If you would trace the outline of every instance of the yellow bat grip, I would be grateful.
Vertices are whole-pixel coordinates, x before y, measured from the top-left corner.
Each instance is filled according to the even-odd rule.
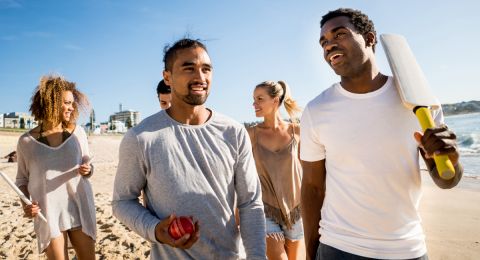
[[[434,155],[434,160],[439,174],[442,179],[449,180],[455,176],[455,170],[453,165],[447,155]],[[424,131],[428,128],[434,127],[435,125],[430,112],[430,109],[426,107],[420,107],[415,109],[415,113],[421,126],[423,131]]]

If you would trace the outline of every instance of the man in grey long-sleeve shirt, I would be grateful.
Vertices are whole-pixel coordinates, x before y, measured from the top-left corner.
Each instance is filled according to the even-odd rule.
[[[115,180],[112,206],[114,215],[128,227],[152,243],[151,259],[239,259],[238,243],[240,235],[235,222],[234,209],[236,203],[240,214],[240,231],[248,259],[265,259],[265,224],[260,186],[251,151],[251,145],[246,131],[242,125],[203,106],[209,93],[212,74],[212,66],[205,46],[197,40],[182,39],[166,50],[164,58],[165,68],[163,74],[165,81],[172,89],[171,107],[147,118],[127,133],[121,143],[119,164]],[[170,237],[167,230],[175,215],[193,216],[196,221],[196,232],[190,236],[186,235],[176,241]],[[147,208],[139,204],[138,197],[144,190]]]

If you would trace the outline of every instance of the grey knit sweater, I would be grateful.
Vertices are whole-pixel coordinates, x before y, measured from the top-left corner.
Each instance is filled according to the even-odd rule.
[[[112,206],[114,215],[128,227],[152,243],[151,259],[239,259],[239,239],[241,235],[246,251],[247,259],[265,259],[265,224],[260,184],[251,152],[251,145],[245,128],[238,123],[220,114],[212,112],[212,117],[203,125],[186,125],[176,122],[163,110],[143,120],[138,126],[129,130],[122,141],[120,148],[119,164],[115,180]],[[192,216],[200,223],[200,239],[189,249],[185,250],[174,248],[156,241],[154,229],[160,220],[172,214]],[[240,235],[235,223],[234,212],[235,203],[240,210]],[[137,199],[143,189],[148,208],[144,208]]]

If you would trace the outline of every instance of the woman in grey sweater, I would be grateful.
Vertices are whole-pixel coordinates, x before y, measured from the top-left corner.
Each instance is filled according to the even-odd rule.
[[[57,76],[46,76],[41,78],[40,83],[32,98],[30,110],[40,125],[20,137],[17,145],[18,161],[18,170],[16,180],[16,184],[23,193],[33,201],[32,205],[22,204],[25,216],[31,218],[36,216],[40,211],[45,215],[47,222],[35,217],[34,228],[37,236],[39,253],[45,252],[49,259],[68,259],[67,246],[68,238],[75,249],[78,259],[95,259],[95,243],[96,229],[94,200],[91,185],[88,179],[91,175],[93,168],[89,163],[90,159],[86,134],[82,128],[76,126],[75,121],[78,116],[78,108],[88,106],[87,97],[76,89],[75,84]]]

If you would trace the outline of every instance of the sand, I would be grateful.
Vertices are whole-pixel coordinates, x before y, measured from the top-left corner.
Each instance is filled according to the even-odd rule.
[[[442,190],[436,187],[425,173],[424,178],[424,193],[420,207],[420,213],[422,217],[430,260],[463,259],[480,259],[480,180],[464,178],[460,185],[451,190]],[[111,198],[113,187],[113,182],[118,162],[118,149],[122,136],[90,136],[89,141],[91,152],[94,156],[95,173],[91,178],[95,197],[97,218],[97,232],[96,251],[97,259],[145,259],[149,257],[149,243],[135,233],[130,231],[111,214]],[[45,255],[39,255],[32,221],[24,217],[18,198],[2,179],[0,182],[0,259],[46,259]],[[16,133],[0,132],[0,156],[4,156],[15,149],[18,138],[20,134]],[[0,170],[8,175],[11,179],[15,178],[17,163],[7,163],[5,159],[0,159]],[[71,249],[68,253],[73,257],[75,252]]]

